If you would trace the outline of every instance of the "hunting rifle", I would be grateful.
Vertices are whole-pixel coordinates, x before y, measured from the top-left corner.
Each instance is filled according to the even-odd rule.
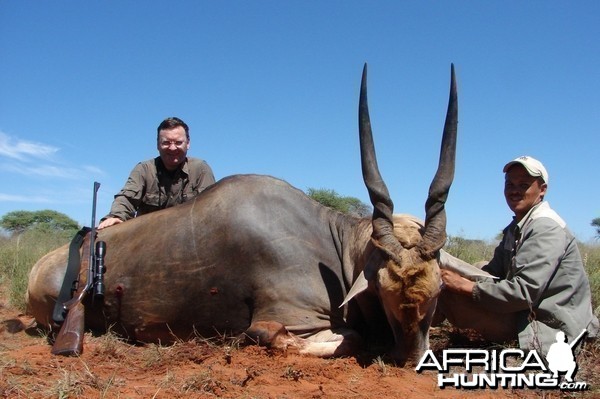
[[[91,228],[88,241],[84,247],[84,251],[89,246],[89,258],[81,263],[81,268],[87,267],[87,277],[85,286],[80,287],[78,274],[75,281],[69,281],[69,271],[68,269],[62,286],[76,287],[74,296],[68,300],[62,303],[62,308],[57,305],[59,311],[55,310],[55,321],[60,322],[60,315],[66,313],[64,320],[54,342],[51,353],[57,355],[69,356],[80,355],[83,351],[85,309],[83,301],[88,294],[93,293],[93,300],[103,300],[104,294],[104,285],[103,276],[106,270],[104,263],[104,258],[106,251],[106,243],[102,241],[95,242],[96,234],[95,220],[97,192],[100,186],[99,182],[94,182]]]
[[[587,333],[587,329],[583,329],[583,330],[569,345],[572,350],[576,347],[583,336]]]

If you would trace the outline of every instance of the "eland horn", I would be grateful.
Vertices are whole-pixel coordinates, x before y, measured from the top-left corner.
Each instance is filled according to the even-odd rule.
[[[370,200],[374,208],[373,212],[372,221],[373,229],[372,236],[374,244],[389,255],[389,256],[398,261],[403,248],[398,240],[394,237],[393,220],[393,204],[387,187],[381,176],[378,166],[375,152],[368,107],[367,92],[367,64],[365,64],[363,70],[360,93],[359,108],[359,128],[361,159],[363,178],[369,194]]]
[[[425,225],[425,230],[422,241],[417,246],[422,255],[427,258],[433,258],[438,250],[442,248],[446,240],[446,220],[445,203],[454,177],[458,116],[457,92],[455,76],[454,66],[452,63],[451,68],[451,79],[449,100],[443,134],[438,167],[437,171],[429,189],[428,198],[425,205],[426,214]]]

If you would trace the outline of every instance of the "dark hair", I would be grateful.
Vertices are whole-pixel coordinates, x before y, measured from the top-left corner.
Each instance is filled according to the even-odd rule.
[[[161,122],[157,129],[157,140],[159,139],[159,135],[161,130],[168,130],[173,129],[180,126],[184,128],[186,135],[187,140],[190,140],[189,132],[189,128],[187,124],[182,120],[176,117],[169,117]]]

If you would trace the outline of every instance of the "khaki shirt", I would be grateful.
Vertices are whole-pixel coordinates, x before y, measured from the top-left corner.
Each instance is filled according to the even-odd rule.
[[[124,221],[135,217],[182,203],[192,199],[215,181],[212,170],[206,162],[200,159],[188,157],[182,166],[171,173],[165,168],[160,156],[153,159],[138,163],[131,172],[125,185],[115,197],[109,214],[103,218],[116,217]]]

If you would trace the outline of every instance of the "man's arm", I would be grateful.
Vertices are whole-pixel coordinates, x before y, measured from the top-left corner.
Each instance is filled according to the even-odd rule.
[[[98,228],[99,229],[105,228],[122,222],[130,219],[134,217],[140,205],[145,188],[146,181],[143,163],[138,163],[131,172],[125,185],[115,197],[108,215],[102,218]]]
[[[200,168],[199,178],[199,182],[197,190],[197,194],[201,192],[209,186],[215,183],[215,180],[213,172],[211,168],[206,161],[201,161],[199,168]]]
[[[473,298],[485,306],[506,312],[512,312],[526,310],[542,296],[550,280],[564,253],[567,238],[561,226],[549,218],[539,218],[534,221],[529,228],[523,231],[522,244],[515,256],[514,275],[495,283],[483,282],[478,282],[474,288]]]
[[[473,290],[476,283],[464,277],[453,271],[445,269],[441,269],[441,277],[444,284],[444,288],[457,293],[469,296],[472,296]]]

